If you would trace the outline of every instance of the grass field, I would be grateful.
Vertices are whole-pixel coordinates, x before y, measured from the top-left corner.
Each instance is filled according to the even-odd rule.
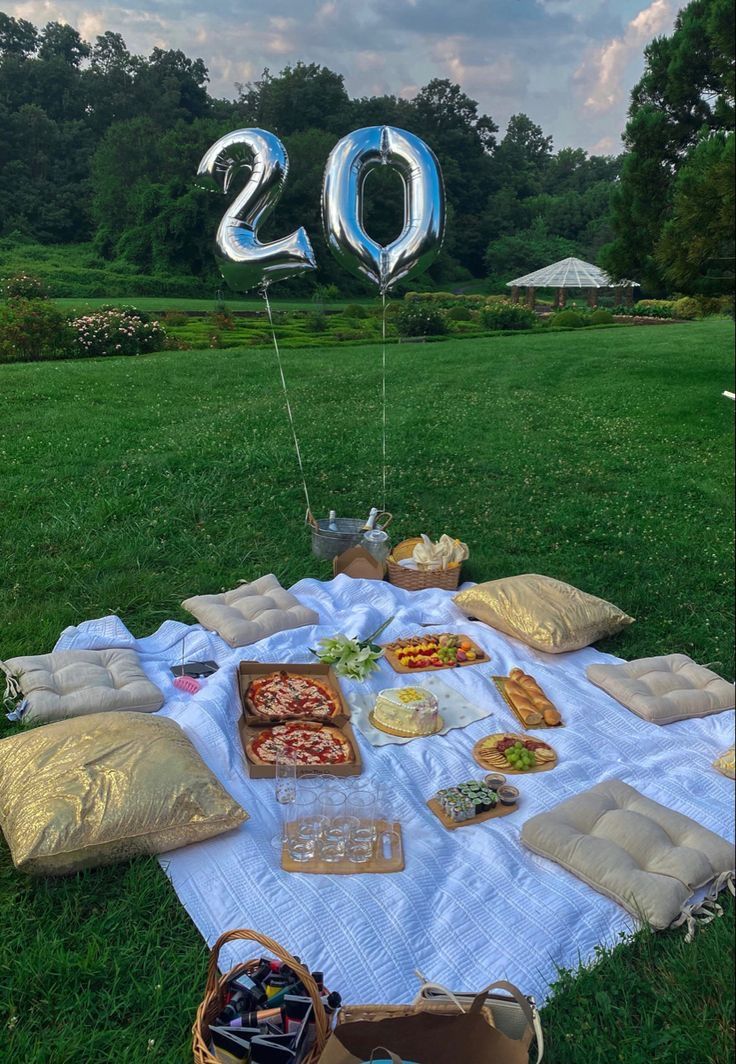
[[[719,394],[732,385],[732,326],[722,319],[661,328],[530,334],[389,348],[389,508],[395,512],[394,536],[449,530],[471,544],[468,578],[481,579],[527,571],[549,573],[610,599],[637,617],[637,623],[602,646],[626,658],[681,650],[733,677],[732,524],[733,405]],[[50,650],[63,626],[115,611],[140,636],[171,616],[188,619],[177,605],[185,595],[217,590],[273,570],[286,584],[304,575],[328,576],[327,568],[310,556],[301,495],[272,352],[249,350],[171,352],[142,358],[0,366],[4,418],[0,427],[0,657]],[[204,947],[154,861],[139,861],[57,882],[29,880],[14,873],[4,846],[0,851],[0,1030],[0,1060],[49,1064],[188,1060],[188,1031],[204,979]],[[564,977],[544,1013],[551,1064],[641,1064],[648,1060],[724,1064],[731,1059],[733,905],[686,947],[681,934],[644,935],[604,956],[595,970]],[[290,350],[283,355],[315,511],[361,514],[380,500],[379,346]]]
[[[132,296],[124,298],[56,298],[53,302],[64,309],[82,313],[88,310],[98,309],[102,306],[134,305],[141,310],[157,313],[171,311],[202,311],[208,313],[214,312],[220,304],[214,299],[207,299],[164,297]],[[257,296],[245,299],[231,298],[227,294],[224,301],[230,311],[257,311],[265,313],[263,297]],[[281,299],[276,295],[271,295],[272,306],[278,309],[315,309],[315,302],[307,298],[300,300]],[[335,301],[327,300],[324,305],[327,309],[336,308],[353,303],[378,304],[378,300],[360,299],[346,299]]]

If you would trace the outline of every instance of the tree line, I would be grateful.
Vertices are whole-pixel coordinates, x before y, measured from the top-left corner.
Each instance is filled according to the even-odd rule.
[[[305,224],[316,249],[320,283],[336,282],[344,289],[356,286],[333,262],[322,241],[319,208],[322,173],[329,152],[340,137],[360,126],[386,123],[408,128],[429,142],[441,162],[449,201],[446,248],[433,271],[435,284],[491,275],[504,277],[571,253],[595,259],[602,244],[611,237],[607,221],[610,187],[618,172],[618,159],[590,156],[580,149],[553,150],[552,139],[524,114],[514,115],[502,137],[496,124],[457,84],[435,78],[410,101],[393,96],[350,98],[341,75],[323,66],[301,62],[237,88],[235,100],[217,99],[209,93],[206,64],[177,50],[155,49],[148,58],[131,54],[120,34],[107,32],[88,44],[73,27],[51,22],[42,29],[0,13],[0,236],[59,245],[91,241],[102,259],[128,264],[144,272],[207,275],[213,272],[211,241],[223,202],[196,189],[193,179],[200,156],[217,137],[238,126],[261,126],[282,137],[290,157],[290,171],[284,197],[262,235],[263,240]],[[403,193],[398,176],[387,169],[370,175],[365,225],[378,240],[390,240],[401,228]]]
[[[88,244],[100,261],[125,272],[199,277],[216,282],[211,241],[225,201],[195,188],[194,176],[200,156],[215,139],[237,126],[262,126],[283,138],[291,161],[284,197],[260,235],[264,241],[305,224],[318,256],[319,274],[291,286],[335,283],[344,291],[360,291],[361,282],[347,277],[332,259],[322,240],[319,203],[322,174],[330,150],[345,133],[364,125],[391,124],[410,129],[430,143],[441,163],[447,190],[448,220],[446,244],[426,283],[447,286],[483,276],[500,282],[570,254],[601,263],[617,277],[634,277],[652,293],[725,291],[733,284],[733,118],[733,7],[730,0],[693,0],[679,16],[672,36],[658,38],[645,49],[646,71],[633,91],[623,158],[590,155],[578,147],[555,150],[551,138],[524,113],[512,116],[504,133],[456,83],[434,78],[410,101],[392,96],[351,98],[341,73],[303,61],[237,88],[235,99],[219,99],[209,92],[206,64],[177,50],[155,48],[147,58],[130,53],[121,34],[108,32],[87,43],[73,26],[50,21],[43,29],[0,12],[0,236],[12,241],[50,245]],[[383,167],[370,176],[365,220],[368,231],[384,243],[400,231],[404,197],[398,175]]]

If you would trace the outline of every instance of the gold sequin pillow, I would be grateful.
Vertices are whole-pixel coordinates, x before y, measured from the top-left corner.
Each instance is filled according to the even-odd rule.
[[[226,792],[202,760],[180,727],[172,719],[140,713],[94,714],[51,724],[0,741],[0,825],[17,869],[37,874],[64,874],[145,854],[158,854],[220,834],[243,823],[248,816]]]
[[[469,617],[476,618],[538,650],[550,653],[560,653],[577,650],[618,632],[635,620],[616,606],[556,579],[536,574],[525,574],[479,584],[463,591],[454,597],[455,604]]]

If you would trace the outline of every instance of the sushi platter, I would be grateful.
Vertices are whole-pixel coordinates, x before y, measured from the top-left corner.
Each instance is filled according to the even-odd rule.
[[[517,810],[519,793],[516,788],[504,784],[497,788],[482,781],[471,780],[450,788],[439,790],[427,803],[428,807],[448,831],[507,816]]]

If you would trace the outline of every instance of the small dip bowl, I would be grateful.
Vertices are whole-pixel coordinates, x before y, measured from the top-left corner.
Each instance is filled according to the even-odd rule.
[[[498,791],[498,788],[506,783],[506,776],[498,772],[491,772],[484,777],[483,781],[491,790]]]
[[[504,784],[497,789],[498,798],[503,805],[515,805],[519,796],[519,791],[516,787],[506,784]]]

